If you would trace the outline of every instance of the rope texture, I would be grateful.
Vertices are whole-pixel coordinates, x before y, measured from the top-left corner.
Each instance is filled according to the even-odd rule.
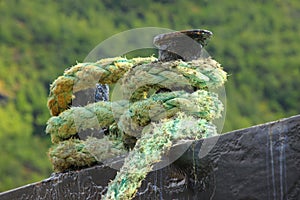
[[[108,190],[102,199],[132,199],[146,176],[160,160],[163,154],[167,154],[173,145],[180,140],[195,140],[216,135],[216,128],[212,121],[222,116],[223,106],[217,95],[210,90],[220,87],[225,83],[227,76],[218,62],[210,58],[199,59],[188,62],[180,60],[165,62],[159,62],[153,57],[129,59],[119,57],[100,60],[95,63],[80,63],[66,70],[64,74],[54,81],[50,88],[50,93],[48,101],[48,107],[52,116],[47,123],[46,132],[51,135],[51,139],[54,144],[49,151],[49,156],[55,171],[63,171],[92,165],[98,162],[103,162],[107,159],[127,153],[130,145],[129,153],[125,160],[124,164],[113,181],[109,183]],[[82,107],[71,107],[72,100],[76,99],[76,92],[95,87],[96,83],[103,84],[115,84],[115,89],[121,100],[110,102],[101,102],[91,103]],[[79,140],[80,132],[96,132],[85,140]],[[108,134],[98,134],[96,130],[101,130],[108,127]]]

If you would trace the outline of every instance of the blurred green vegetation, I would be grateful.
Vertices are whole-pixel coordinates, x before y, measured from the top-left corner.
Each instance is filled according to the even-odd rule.
[[[34,0],[30,1],[20,0],[0,0],[0,145],[1,149],[0,170],[0,192],[45,178],[50,175],[52,171],[46,153],[50,145],[50,139],[44,132],[46,121],[50,116],[46,106],[46,102],[50,83],[68,67],[82,61],[89,52],[99,43],[112,35],[132,28],[145,27],[159,27],[177,30],[193,28],[199,28],[211,30],[215,35],[206,49],[215,59],[219,61],[230,75],[226,86],[227,98],[227,113],[224,132],[290,116],[300,113],[299,101],[300,69],[300,1],[267,0],[261,1],[254,0],[248,1],[233,0],[229,1],[205,0],[201,1],[195,0],[186,1],[182,0],[146,0],[142,1],[134,0],[125,1],[109,0],[90,0],[85,2],[78,0]]]

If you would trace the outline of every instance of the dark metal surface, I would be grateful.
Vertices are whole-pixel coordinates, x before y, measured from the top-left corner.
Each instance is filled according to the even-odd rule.
[[[195,59],[201,57],[203,47],[205,46],[213,34],[209,30],[196,29],[191,30],[187,30],[157,35],[154,39],[153,43],[159,50],[159,60],[164,61],[168,61],[172,60],[181,59],[187,61]]]
[[[171,165],[160,170],[151,172],[143,182],[142,186],[139,190],[136,199],[166,199],[191,200],[195,199],[208,200],[212,199],[217,200],[225,200],[229,199],[240,200],[263,200],[267,199],[272,200],[283,199],[300,200],[300,115],[293,117],[244,129],[231,132],[220,136],[217,142],[209,153],[204,158],[199,158],[199,153],[202,146],[213,144],[214,137],[203,140],[195,141],[191,147],[176,161]],[[101,195],[106,192],[106,187],[109,181],[115,177],[116,170],[103,166],[96,166],[77,171],[73,171],[65,173],[56,174],[46,180],[9,191],[0,194],[0,200],[23,199],[100,199]]]

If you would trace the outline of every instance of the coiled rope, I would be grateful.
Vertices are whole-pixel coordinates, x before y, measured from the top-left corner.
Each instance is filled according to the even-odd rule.
[[[50,136],[54,144],[48,153],[55,171],[61,171],[93,165],[98,162],[102,162],[106,159],[128,152],[128,145],[133,147],[126,158],[124,164],[113,181],[109,183],[108,190],[103,199],[129,199],[133,198],[142,181],[152,169],[154,164],[159,162],[162,155],[167,153],[175,142],[185,139],[194,140],[218,134],[212,121],[221,116],[223,106],[217,95],[208,89],[221,87],[225,83],[227,76],[218,62],[210,58],[199,59],[186,62],[179,60],[164,62],[159,62],[153,57],[129,59],[119,57],[115,58],[104,59],[94,63],[80,63],[70,68],[51,85],[48,103],[48,107],[52,116],[48,121],[46,131]],[[76,99],[75,92],[95,87],[95,83],[108,84],[121,83],[123,100],[111,102],[101,102],[91,103],[82,107],[71,107],[72,100]],[[89,137],[85,140],[78,139],[78,132],[89,130],[98,130],[109,127],[109,133],[101,137]]]

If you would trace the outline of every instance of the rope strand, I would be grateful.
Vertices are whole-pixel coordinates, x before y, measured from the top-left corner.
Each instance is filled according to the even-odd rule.
[[[47,123],[46,132],[51,135],[51,139],[54,144],[48,153],[55,171],[62,171],[89,166],[127,152],[126,146],[131,146],[126,142],[129,137],[134,139],[133,149],[129,151],[129,155],[125,159],[124,164],[113,181],[109,183],[107,192],[102,199],[110,200],[114,199],[121,200],[132,199],[146,176],[161,159],[163,154],[167,154],[173,145],[180,140],[195,140],[216,135],[216,128],[212,121],[220,117],[223,110],[222,102],[218,99],[218,95],[209,90],[220,87],[227,81],[227,76],[218,62],[210,58],[199,59],[186,62],[179,60],[159,63],[155,57],[128,59],[118,57],[101,60],[95,63],[80,63],[65,71],[64,75],[55,80],[51,86],[48,102],[48,107],[52,116]],[[118,95],[124,99],[116,101],[91,103],[82,107],[70,107],[71,102],[76,96],[75,92],[95,87],[96,83],[103,84],[113,84],[118,83],[120,88],[116,89]],[[96,135],[85,140],[76,139],[81,131],[102,129],[109,127],[108,135]]]

